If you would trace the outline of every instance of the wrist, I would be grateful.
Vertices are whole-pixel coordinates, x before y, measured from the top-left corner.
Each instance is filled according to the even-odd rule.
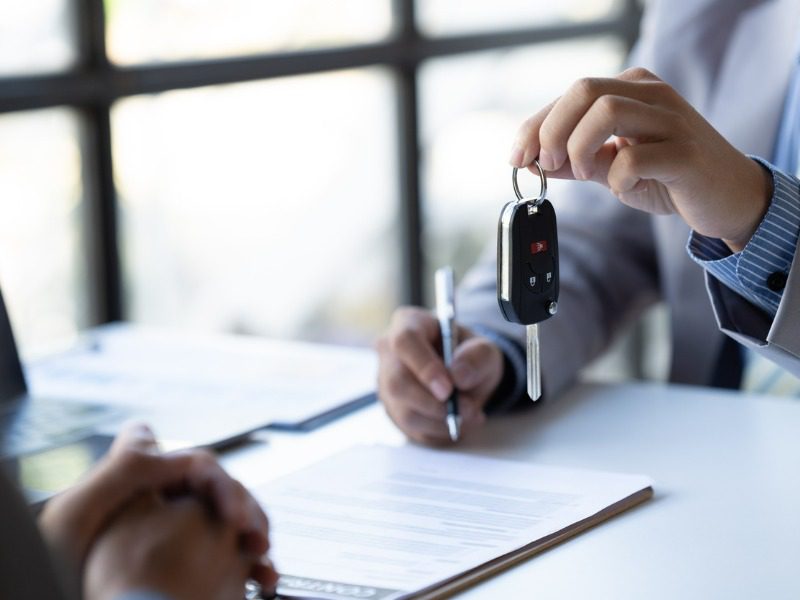
[[[741,252],[750,240],[761,223],[770,205],[774,186],[772,173],[759,163],[752,159],[748,159],[749,167],[748,185],[745,186],[746,199],[740,214],[740,227],[728,237],[723,237],[723,242],[735,253]]]

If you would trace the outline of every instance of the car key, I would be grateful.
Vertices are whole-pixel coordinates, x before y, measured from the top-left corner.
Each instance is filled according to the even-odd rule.
[[[527,326],[527,391],[532,400],[537,400],[541,395],[541,374],[538,324],[556,314],[559,288],[557,233],[555,210],[546,198],[547,186],[546,177],[539,163],[534,161],[540,175],[541,191],[537,198],[526,198],[521,194],[517,181],[517,168],[513,170],[512,179],[513,188],[517,199],[506,204],[502,210],[498,226],[498,255],[497,294],[501,311],[506,320]]]

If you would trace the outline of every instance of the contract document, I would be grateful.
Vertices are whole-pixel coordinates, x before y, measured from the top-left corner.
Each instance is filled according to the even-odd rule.
[[[556,468],[415,447],[357,446],[253,490],[270,515],[272,548],[271,554],[280,572],[279,596],[293,598],[394,600],[404,598],[435,598],[447,595],[550,546],[652,496],[651,481],[645,476]]]

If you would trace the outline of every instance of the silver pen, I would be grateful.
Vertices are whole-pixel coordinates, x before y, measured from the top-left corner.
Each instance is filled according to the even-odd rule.
[[[435,274],[435,287],[436,313],[441,332],[444,364],[449,371],[452,365],[454,352],[458,342],[455,325],[454,273],[451,267],[447,266],[438,269]],[[460,435],[461,421],[458,408],[458,396],[455,385],[451,394],[447,400],[447,414],[446,419],[449,435],[452,441],[458,441]]]

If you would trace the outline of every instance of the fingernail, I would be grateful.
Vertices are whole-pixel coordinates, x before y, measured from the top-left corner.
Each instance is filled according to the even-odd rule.
[[[554,170],[555,166],[554,159],[546,150],[542,149],[540,151],[538,161],[543,170],[550,171]]]
[[[130,443],[140,451],[151,454],[159,454],[159,449],[157,440],[151,428],[147,425],[143,423],[133,423],[127,427],[127,435]]]
[[[523,148],[516,144],[512,148],[511,158],[510,156],[509,162],[511,166],[518,167],[518,168],[523,166],[523,160],[524,152]]]
[[[142,437],[154,437],[154,434],[152,430],[147,424],[140,422],[133,422],[130,426],[130,430],[136,435]]]
[[[438,377],[431,382],[430,389],[434,396],[441,401],[447,400],[451,390],[451,384],[445,377]]]

